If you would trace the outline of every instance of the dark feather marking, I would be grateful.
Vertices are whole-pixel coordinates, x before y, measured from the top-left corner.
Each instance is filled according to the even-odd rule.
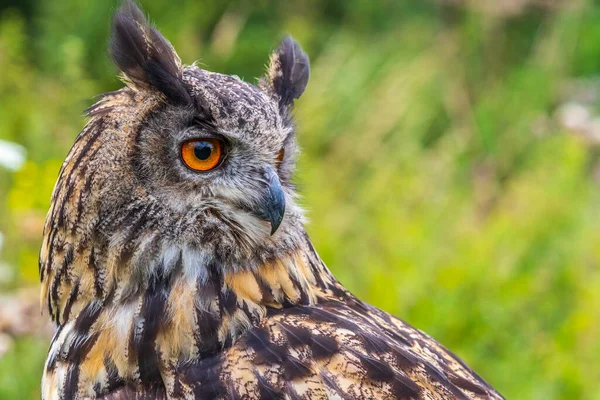
[[[93,390],[96,397],[96,398],[101,396],[103,392],[101,383],[97,381],[93,384]]]
[[[147,217],[151,209],[150,205],[145,204],[140,201],[136,201],[134,206],[129,208],[128,212],[122,218],[118,220],[118,225],[127,226],[127,235],[125,241],[126,243],[137,238],[136,234],[139,235],[139,230],[141,230],[148,221]]]
[[[312,333],[308,329],[301,327],[292,326],[284,324],[278,324],[281,328],[286,334],[287,341],[291,348],[295,349],[301,346],[306,345],[310,345],[312,341]]]
[[[66,281],[68,277],[67,272],[68,272],[67,268],[72,261],[73,257],[73,249],[71,244],[65,245],[66,249],[62,248],[65,252],[61,266],[56,273],[52,281],[50,290],[51,298],[52,310],[51,315],[56,323],[59,324],[60,322],[60,312],[58,303],[60,294],[59,292],[61,288],[63,280]]]
[[[126,244],[123,246],[119,255],[121,262],[125,263],[132,257],[134,249],[141,232],[151,224],[151,218],[147,217],[150,213],[147,207],[143,207],[140,211],[129,214],[128,215],[133,221],[126,220],[125,226],[127,226],[126,239],[122,242]]]
[[[390,352],[394,357],[399,368],[403,369],[409,369],[414,367],[419,364],[419,359],[407,349],[400,347],[395,346],[391,348]]]
[[[290,275],[290,281],[291,279],[293,285],[296,290],[300,295],[300,298],[295,303],[295,304],[300,305],[309,305],[310,303],[308,295],[306,291],[301,289],[303,288],[302,287],[298,281],[294,276]]]
[[[317,360],[327,359],[331,357],[335,354],[339,352],[339,344],[335,338],[333,337],[318,335],[313,335],[312,340],[309,345],[312,352],[313,357]]]
[[[222,365],[222,358],[218,355],[202,359],[190,365],[185,372],[186,381],[192,383],[194,395],[196,400],[205,399],[215,399],[226,395],[228,391],[223,381],[220,376]]]
[[[200,354],[204,357],[214,354],[219,349],[218,332],[221,321],[218,314],[206,309],[195,307],[197,329],[194,330],[195,340]],[[198,280],[196,284],[196,292],[201,304],[209,304],[217,298],[220,291],[222,277],[220,275],[215,264],[206,266],[210,275],[206,283]]]
[[[380,354],[390,352],[390,345],[384,340],[380,334],[375,333],[371,333],[364,330],[357,331],[353,331],[361,338],[366,350],[370,353]]]
[[[336,284],[334,282],[334,284],[327,287],[333,296],[339,301],[351,302],[351,301],[355,300],[356,305],[358,305],[363,302],[361,302],[356,299],[352,296],[350,296],[346,289],[341,286],[342,285]]]
[[[402,335],[398,332],[396,332],[384,327],[381,327],[382,331],[396,342],[403,345],[411,348],[413,343],[412,340]]]
[[[101,116],[105,115],[109,113],[117,107],[112,106],[100,107],[103,105],[100,103],[98,103],[93,106],[85,110],[85,112],[88,117]]]
[[[155,346],[155,341],[161,326],[161,317],[164,313],[170,289],[170,280],[160,274],[152,278],[146,291],[144,298],[141,312],[143,316],[143,329],[140,335],[134,335],[134,345],[138,360],[140,380],[145,384],[149,384],[162,382],[159,366],[160,358]]]
[[[199,328],[194,332],[197,346],[199,350],[200,355],[203,356],[211,355],[218,351],[219,347],[218,336],[218,328],[220,324],[219,316],[209,311],[196,309],[197,327]]]
[[[65,305],[63,313],[63,321],[68,321],[70,315],[71,309],[74,303],[77,299],[79,294],[79,290],[80,280],[78,279],[73,286],[69,294],[69,296]]]
[[[284,358],[287,356],[285,348],[272,342],[270,339],[269,332],[265,329],[254,327],[247,332],[246,345],[256,353],[253,362],[260,365],[265,364],[267,365],[272,364],[281,364]]]
[[[109,226],[113,231],[120,227],[129,227],[140,219],[140,215],[144,213],[149,206],[138,199],[132,199],[132,202],[127,206],[126,210],[120,210],[110,209],[104,210],[106,211],[100,215],[102,222],[99,226],[100,231],[105,231]]]
[[[67,372],[64,384],[63,398],[68,399],[75,399],[75,396],[78,391],[79,377],[80,365],[71,361],[68,366]]]
[[[89,261],[89,267],[91,267],[94,275],[94,290],[96,298],[103,298],[104,294],[104,278],[101,274],[101,269],[98,265],[94,247],[91,247]]]
[[[241,305],[241,309],[248,318],[252,323],[253,325],[257,325],[260,323],[261,319],[262,318],[260,314],[253,312],[250,310],[248,302],[244,301],[243,301]]]
[[[82,360],[87,353],[86,350],[90,350],[85,347],[90,344],[90,339],[92,335],[87,335],[101,313],[102,307],[101,303],[99,301],[95,300],[86,305],[76,318],[73,330],[75,332],[76,336],[70,346],[67,358],[70,360]]]
[[[98,395],[112,392],[119,387],[124,385],[124,380],[120,376],[117,368],[113,361],[107,356],[104,360],[104,366],[106,370],[107,374],[106,382],[106,386],[103,388],[102,393],[97,393]]]
[[[267,317],[270,317],[278,315],[287,316],[297,316],[301,318],[310,318],[311,313],[314,308],[305,306],[296,306],[289,308],[277,308],[273,307],[267,308]]]
[[[272,292],[272,289],[264,279],[261,275],[255,272],[254,275],[257,282],[259,286],[259,290],[260,290],[263,303],[268,304],[277,303],[274,296]]]
[[[49,305],[51,305],[51,315],[53,319],[56,324],[60,324],[60,314],[58,309],[59,291],[63,277],[66,273],[66,270],[64,268],[60,268],[56,273],[54,277],[51,285],[51,289],[49,293],[50,298]]]
[[[48,250],[48,259],[45,266],[45,276],[49,274],[51,268],[54,263],[54,249],[56,237],[58,233],[59,229],[52,229],[50,235],[48,242],[49,249]],[[54,219],[54,212],[56,203],[53,200],[52,213]],[[48,305],[50,308],[50,293],[48,293]],[[52,313],[49,314],[52,316]]]
[[[310,367],[298,359],[289,355],[284,358],[282,365],[283,369],[283,376],[286,381],[292,381],[304,378],[313,374],[313,372]]]
[[[230,288],[226,288],[221,294],[219,303],[221,314],[222,316],[226,312],[230,315],[234,313],[238,309],[237,302],[237,296]]]
[[[95,343],[98,337],[98,333],[89,334],[90,329],[97,319],[101,312],[101,304],[95,301],[88,304],[80,313],[77,317],[74,326],[73,331],[76,336],[74,340],[72,341],[68,350],[66,359],[69,363],[69,365],[64,385],[64,398],[68,399],[75,398],[78,388],[79,380],[80,364],[91,349]]]
[[[84,116],[90,116],[90,113],[95,111],[96,109],[101,107],[107,103],[107,99],[105,98],[99,97],[102,95],[99,95],[95,97],[100,99],[99,100],[84,110],[83,113]],[[115,91],[114,93],[118,92],[119,91]]]
[[[46,363],[47,367],[46,366],[46,371],[52,371],[55,369],[59,351],[53,351],[51,350],[48,355]]]
[[[77,222],[81,220],[84,208],[84,204],[85,204],[90,193],[91,185],[93,181],[93,170],[89,172],[87,167],[86,170],[86,176],[84,176],[84,184],[82,189],[77,200],[75,221],[77,221],[73,226],[71,232],[74,236],[76,233],[76,231],[79,225]],[[100,148],[98,147],[96,151]]]
[[[46,270],[44,267],[44,263],[43,265],[41,255],[40,258],[38,260],[38,272],[40,276],[40,282],[44,282],[46,274]]]
[[[73,260],[73,246],[71,245],[67,245],[65,246],[66,248],[64,258],[62,265],[62,268],[65,268],[69,266]]]
[[[463,377],[453,373],[448,373],[448,378],[452,383],[458,387],[479,395],[486,395],[488,394],[487,390],[475,383]]]
[[[216,121],[205,101],[197,94],[195,98],[196,112],[193,117],[192,121],[190,121],[190,126],[195,126],[203,130],[210,131],[216,131]]]
[[[51,292],[49,289],[47,292],[46,299],[48,311],[52,321],[56,322],[55,319],[54,311],[53,309],[51,296]]]

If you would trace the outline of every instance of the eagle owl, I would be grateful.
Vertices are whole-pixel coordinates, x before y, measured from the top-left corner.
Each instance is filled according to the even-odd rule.
[[[183,65],[168,41],[149,24],[135,4],[127,1],[115,15],[110,52],[127,86],[105,95],[87,111],[90,121],[76,139],[60,171],[45,226],[40,258],[42,301],[57,328],[44,367],[42,399],[498,399],[502,397],[452,353],[424,333],[351,295],[332,275],[317,254],[303,226],[304,219],[291,178],[298,152],[291,108],[304,91],[309,78],[309,60],[298,44],[288,36],[271,56],[265,76],[254,86],[235,77],[207,71],[193,65]]]

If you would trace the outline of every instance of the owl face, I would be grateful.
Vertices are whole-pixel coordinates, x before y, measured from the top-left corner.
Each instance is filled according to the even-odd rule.
[[[294,204],[292,187],[289,180],[296,150],[293,131],[280,114],[277,103],[260,89],[233,77],[201,70],[190,66],[183,73],[183,80],[194,104],[199,106],[185,107],[175,104],[166,104],[149,115],[136,140],[133,171],[150,196],[157,199],[174,213],[181,213],[194,208],[202,208],[232,218],[253,230],[254,236],[275,234],[286,214],[298,214],[299,210]]]
[[[140,113],[131,148],[131,170],[113,174],[113,178],[134,182],[130,192],[141,194],[121,209],[137,208],[152,209],[155,220],[153,228],[179,246],[192,245],[215,258],[235,263],[247,263],[251,257],[267,258],[278,249],[290,247],[302,222],[302,212],[296,204],[290,179],[297,150],[290,114],[293,101],[303,92],[308,80],[309,68],[308,58],[291,38],[286,38],[271,58],[267,74],[256,87],[235,77],[206,71],[194,66],[183,66],[174,50],[155,28],[150,27],[137,7],[127,2],[115,18],[111,48],[112,55],[130,88],[150,98],[142,107],[145,112]],[[118,196],[110,195],[104,197],[109,201]],[[123,190],[118,183],[114,190]],[[106,204],[102,208],[111,208]]]
[[[97,296],[121,286],[119,272],[128,270],[128,291],[135,292],[137,282],[145,282],[174,268],[181,268],[202,280],[212,264],[236,270],[256,266],[294,249],[305,239],[302,210],[296,205],[294,189],[290,179],[298,150],[290,114],[293,103],[303,92],[308,81],[309,62],[299,45],[288,37],[271,56],[267,73],[255,86],[235,77],[206,71],[194,66],[183,66],[174,50],[156,29],[150,26],[139,9],[131,2],[126,2],[114,18],[111,54],[127,86],[119,91],[107,94],[87,111],[91,119],[75,142],[60,172],[46,224],[40,260],[42,279],[53,271],[73,271],[73,264],[91,265],[97,273]],[[58,274],[49,295],[58,298],[62,276]]]

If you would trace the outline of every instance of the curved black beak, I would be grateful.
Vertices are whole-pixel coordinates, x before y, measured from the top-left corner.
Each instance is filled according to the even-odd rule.
[[[274,168],[270,166],[265,168],[265,178],[267,185],[267,189],[258,206],[257,214],[263,219],[270,222],[271,226],[271,235],[275,234],[283,219],[285,211],[285,195],[277,174]]]

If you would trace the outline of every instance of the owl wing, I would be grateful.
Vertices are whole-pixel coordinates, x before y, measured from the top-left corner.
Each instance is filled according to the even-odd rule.
[[[270,310],[268,317],[258,326],[250,329],[225,353],[198,362],[189,366],[182,380],[182,387],[196,398],[297,399],[503,399],[500,395],[453,354],[422,332],[380,310],[352,298],[332,299],[314,306],[298,306],[277,310]]]

